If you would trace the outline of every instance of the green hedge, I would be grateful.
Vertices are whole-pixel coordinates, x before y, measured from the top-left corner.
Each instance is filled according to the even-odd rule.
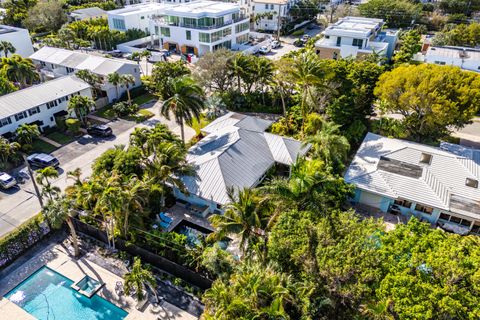
[[[42,215],[38,214],[21,225],[12,232],[0,239],[0,270],[11,263],[17,258],[23,254],[23,253],[48,234],[50,230],[44,220]]]

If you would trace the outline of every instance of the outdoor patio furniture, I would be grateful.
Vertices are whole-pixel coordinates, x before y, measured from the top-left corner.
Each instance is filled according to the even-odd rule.
[[[161,222],[159,223],[161,227],[165,230],[169,228],[170,225],[171,224],[163,221],[159,221]]]
[[[164,221],[165,222],[170,224],[173,220],[172,218],[167,216],[164,212],[161,212],[159,215],[160,219]]]
[[[124,290],[123,283],[121,281],[117,281],[115,287],[115,293],[116,291],[117,295],[121,295],[124,294]]]

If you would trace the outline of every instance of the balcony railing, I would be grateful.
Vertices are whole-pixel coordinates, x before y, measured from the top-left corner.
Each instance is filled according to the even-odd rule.
[[[245,20],[250,19],[246,16],[242,16],[236,19],[232,19],[221,24],[216,24],[208,26],[202,26],[190,24],[186,24],[181,22],[170,22],[163,18],[159,17],[156,18],[157,25],[171,27],[169,26],[182,27],[191,29],[206,30],[211,30],[220,28]]]

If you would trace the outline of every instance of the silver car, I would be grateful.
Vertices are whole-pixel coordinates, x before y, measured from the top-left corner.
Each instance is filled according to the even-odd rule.
[[[4,172],[0,172],[0,187],[3,189],[8,189],[18,184],[15,178]]]

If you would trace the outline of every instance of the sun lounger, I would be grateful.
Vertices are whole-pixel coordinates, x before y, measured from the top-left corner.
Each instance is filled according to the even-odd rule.
[[[163,220],[165,222],[170,224],[170,223],[174,220],[166,215],[164,214],[166,213],[161,212],[159,215],[161,220]]]
[[[161,222],[159,223],[162,228],[166,230],[167,229],[168,229],[170,225],[171,224],[163,221],[159,221]]]

